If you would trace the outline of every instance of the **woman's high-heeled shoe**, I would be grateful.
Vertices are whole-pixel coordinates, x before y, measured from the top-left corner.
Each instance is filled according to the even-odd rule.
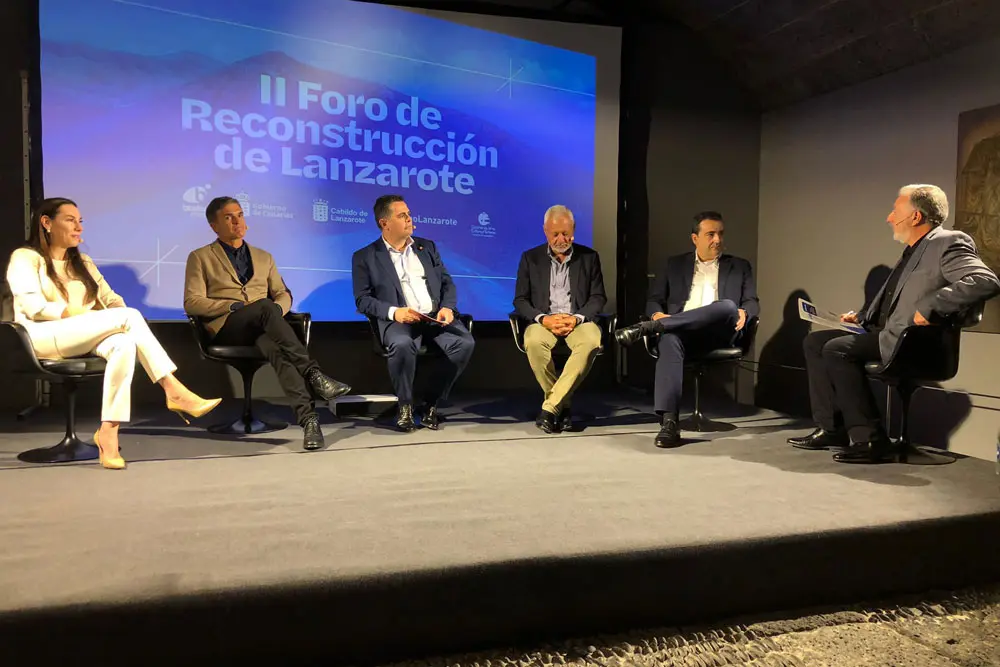
[[[201,399],[201,403],[194,408],[190,409],[184,408],[179,405],[168,398],[166,403],[167,409],[175,413],[183,419],[185,423],[190,424],[190,420],[184,415],[188,415],[193,418],[198,418],[203,416],[211,411],[221,403],[222,398],[210,399]]]
[[[126,461],[119,455],[115,457],[106,457],[103,448],[100,443],[99,438],[99,430],[94,435],[94,442],[99,450],[99,459],[102,466],[107,469],[118,470],[126,468]]]

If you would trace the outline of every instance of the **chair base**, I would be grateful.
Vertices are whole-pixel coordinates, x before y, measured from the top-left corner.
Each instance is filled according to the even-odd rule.
[[[56,445],[50,447],[33,449],[18,454],[18,460],[29,463],[48,463],[48,464],[95,460],[99,458],[98,448],[94,445],[80,440],[76,435],[72,434],[65,437],[63,441]]]
[[[697,411],[679,422],[679,426],[682,431],[686,431],[706,433],[723,432],[728,432],[738,429],[736,425],[730,423],[714,421],[706,417],[703,413]]]
[[[282,430],[288,427],[288,424],[284,422],[268,422],[257,419],[251,415],[246,415],[230,423],[219,424],[208,427],[208,431],[216,434],[233,435],[248,435],[272,432]]]
[[[932,447],[918,446],[898,438],[892,442],[897,453],[896,462],[912,465],[921,465],[936,466],[954,463],[958,457],[953,454]]]

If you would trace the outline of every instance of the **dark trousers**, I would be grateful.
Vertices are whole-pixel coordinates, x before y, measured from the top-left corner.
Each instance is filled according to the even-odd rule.
[[[307,418],[316,416],[313,400],[304,377],[308,371],[318,368],[318,364],[310,358],[308,352],[288,322],[284,319],[280,306],[268,299],[262,299],[233,312],[213,340],[218,345],[250,346],[255,345],[262,351],[275,370],[281,387],[292,402],[292,408],[300,426]]]
[[[400,404],[413,404],[413,389],[418,351],[422,344],[439,347],[444,356],[433,355],[427,361],[431,375],[424,400],[431,405],[446,399],[451,388],[468,363],[474,349],[475,342],[470,332],[457,319],[447,326],[431,325],[422,323],[410,324],[392,322],[384,332],[384,342],[388,352],[388,367],[394,390]]]
[[[852,334],[837,330],[820,330],[807,335],[803,344],[808,377],[812,415],[817,426],[829,431],[846,430],[852,442],[858,443],[869,442],[882,432],[880,417],[864,368],[866,362],[881,360],[877,333]]]
[[[677,415],[683,388],[683,371],[685,355],[702,354],[711,350],[732,345],[738,334],[735,329],[739,316],[738,308],[732,300],[721,300],[705,306],[656,320],[654,330],[661,334],[658,345],[659,355],[656,366],[654,392],[654,408],[656,412]]]

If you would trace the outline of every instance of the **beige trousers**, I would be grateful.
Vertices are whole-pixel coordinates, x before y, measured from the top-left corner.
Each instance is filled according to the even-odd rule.
[[[575,327],[565,339],[571,353],[564,366],[561,374],[557,376],[552,358],[552,350],[558,342],[558,337],[538,323],[531,323],[524,332],[524,344],[530,365],[535,376],[544,393],[542,409],[556,415],[564,408],[569,407],[573,393],[589,372],[601,343],[601,331],[597,324],[590,322],[585,322]]]
[[[107,362],[104,380],[101,421],[126,423],[130,418],[130,389],[137,357],[151,381],[156,382],[177,369],[150,330],[140,312],[132,308],[113,308],[105,310],[92,311],[60,320],[28,323],[26,327],[36,354],[39,358],[60,359],[91,354],[104,358]]]

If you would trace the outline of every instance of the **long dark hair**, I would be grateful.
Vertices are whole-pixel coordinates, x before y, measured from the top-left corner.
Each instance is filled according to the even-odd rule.
[[[66,198],[49,198],[42,201],[36,208],[33,214],[31,227],[27,246],[39,253],[45,261],[47,274],[60,291],[64,298],[68,299],[68,293],[62,279],[56,273],[50,253],[50,232],[44,229],[41,223],[43,217],[55,218],[61,208],[65,205],[77,206],[75,202]],[[96,301],[98,292],[98,285],[85,264],[78,247],[66,248],[66,257],[69,262],[67,274],[82,281],[85,286],[87,302]]]

